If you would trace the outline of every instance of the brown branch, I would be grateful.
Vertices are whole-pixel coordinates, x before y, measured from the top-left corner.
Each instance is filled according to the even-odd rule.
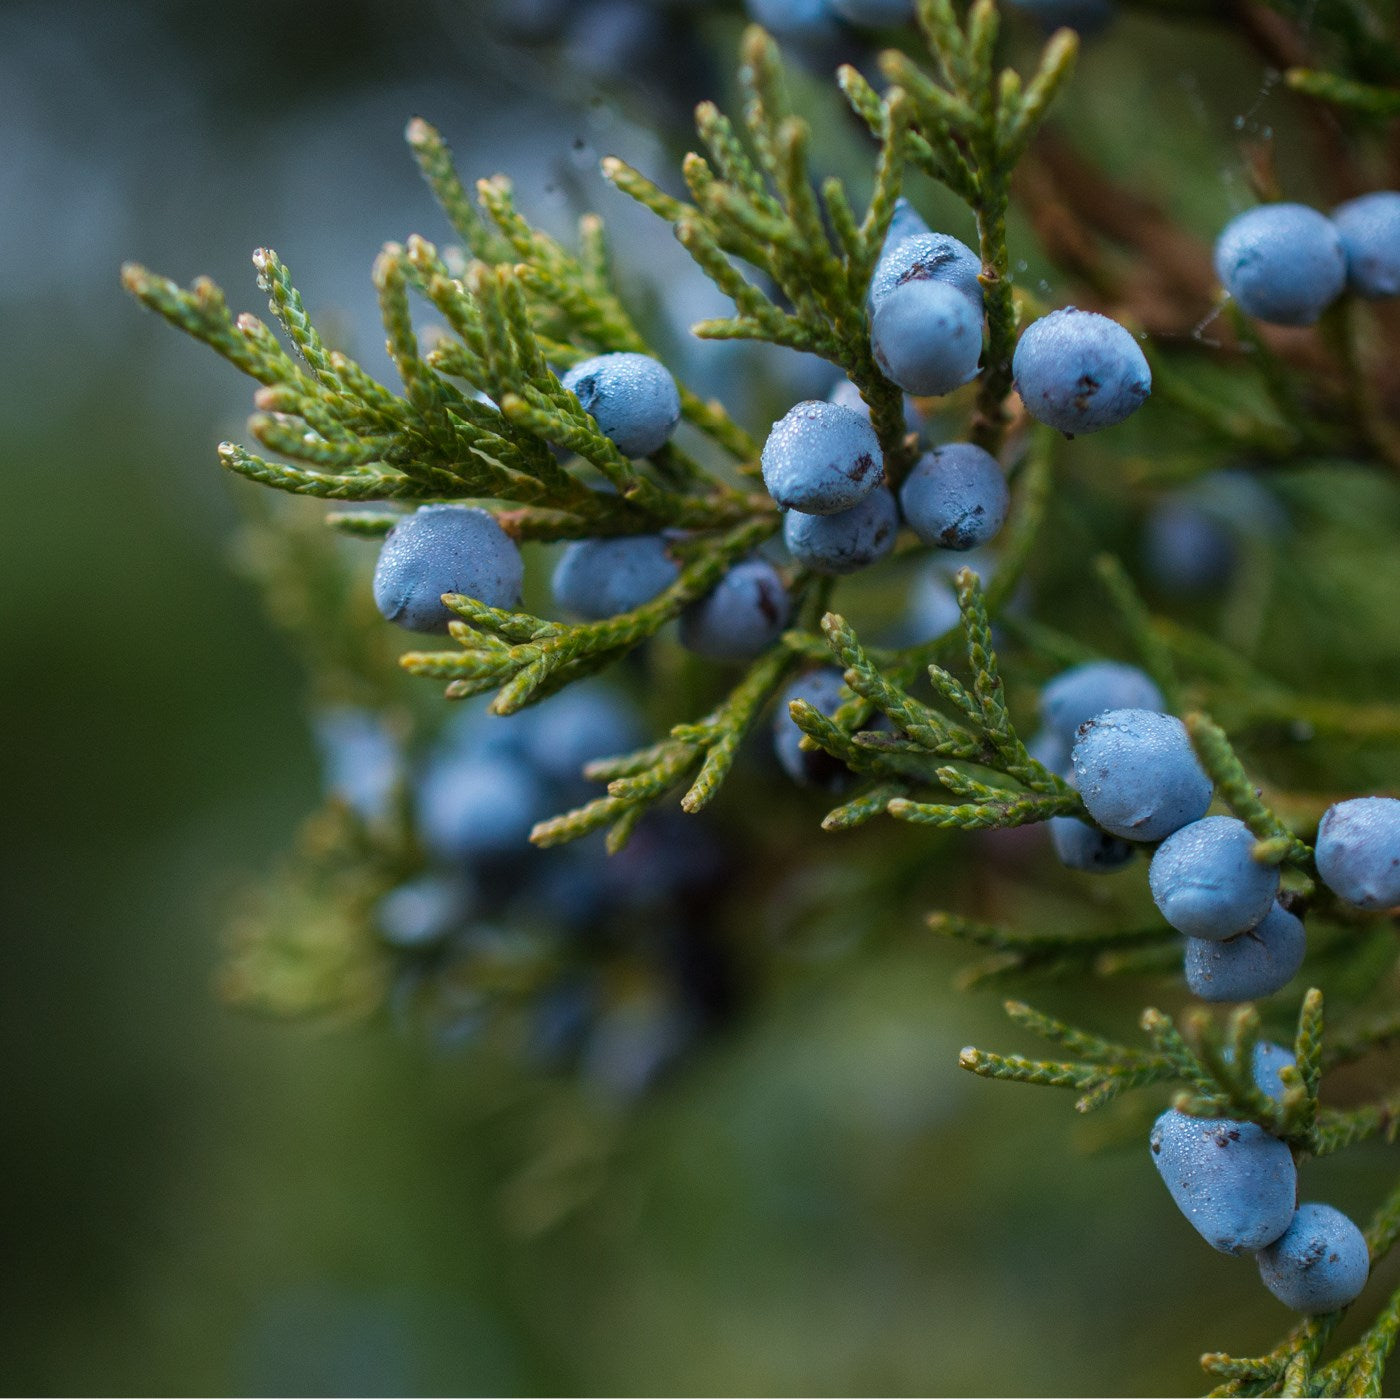
[[[1337,112],[1331,105],[1319,99],[1304,97],[1303,101],[1317,147],[1316,169],[1332,203],[1352,197],[1373,187],[1373,183],[1357,165],[1347,133]],[[1268,65],[1280,75],[1292,67],[1316,68],[1317,59],[1297,27],[1283,15],[1256,0],[1233,0],[1232,5],[1221,9],[1231,10],[1240,28]]]
[[[1115,182],[1082,156],[1052,129],[1044,130],[1018,170],[1018,192],[1050,257],[1076,274],[1103,303],[1116,305],[1151,334],[1171,338],[1188,336],[1214,305],[1218,290],[1208,247],[1174,222],[1154,201]],[[1115,245],[1132,255],[1114,275],[1110,273],[1105,244]]]

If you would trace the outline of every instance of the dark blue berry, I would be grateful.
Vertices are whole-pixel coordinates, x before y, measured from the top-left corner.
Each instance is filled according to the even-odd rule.
[[[443,594],[461,594],[496,608],[513,609],[520,603],[524,569],[519,549],[488,511],[477,508],[447,504],[424,506],[396,523],[383,543],[374,574],[373,591],[378,610],[388,620],[412,631],[444,632],[455,615],[442,603]]]
[[[1185,977],[1191,993],[1205,1001],[1222,1002],[1254,1000],[1271,995],[1287,984],[1301,967],[1306,949],[1306,938],[1302,922],[1276,902],[1267,915],[1254,927],[1224,941],[1188,938],[1185,947]]]
[[[1157,1118],[1149,1140],[1153,1161],[1181,1212],[1212,1247],[1223,1253],[1236,1255],[1254,1252],[1280,1238],[1293,1218],[1297,1187],[1296,1167],[1288,1146],[1252,1122],[1191,1117],[1172,1108]]]
[[[912,18],[913,10],[913,0],[828,0],[830,8],[842,18],[853,24],[871,27],[883,27],[901,24]]]
[[[804,700],[829,718],[850,695],[844,691],[842,673],[828,666],[810,671],[796,678],[781,695],[774,714],[774,746],[780,765],[795,783],[833,789],[841,786],[849,776],[849,770],[838,759],[822,750],[804,750],[801,745],[803,732],[791,717],[789,707],[794,700]]]
[[[383,897],[375,907],[374,921],[385,940],[401,948],[420,948],[439,942],[461,927],[472,911],[473,891],[465,876],[426,875],[400,885]]]
[[[1173,716],[1140,709],[1122,709],[1102,714],[1081,726],[1071,754],[1076,785],[1092,818],[1104,829],[1127,840],[1155,841],[1204,816],[1212,797],[1212,784],[1198,763],[1183,724]]]
[[[762,450],[761,463],[765,485],[773,498],[782,508],[800,510],[807,514],[828,515],[853,507],[879,485],[883,476],[883,458],[876,435],[866,416],[834,403],[814,400],[798,404],[773,426]]]
[[[1296,203],[1272,203],[1250,209],[1232,219],[1220,234],[1215,247],[1214,266],[1221,283],[1247,314],[1273,324],[1296,326],[1311,325],[1344,288],[1348,266],[1337,226],[1315,209]]]
[[[1044,725],[1068,744],[1072,744],[1079,727],[1088,720],[1110,710],[1128,709],[1161,710],[1166,706],[1160,690],[1146,673],[1131,665],[1110,661],[1095,661],[1081,664],[1058,674],[1045,684],[1040,694],[1040,709]]]
[[[1286,1068],[1296,1068],[1296,1057],[1288,1050],[1272,1042],[1260,1040],[1255,1045],[1252,1060],[1252,1077],[1257,1088],[1280,1102],[1287,1090],[1282,1078],[1282,1071]]]
[[[870,409],[853,383],[843,375],[828,395],[828,401],[857,413],[869,423]],[[923,430],[924,419],[913,397],[907,394],[903,398],[904,421],[906,432],[916,434]]]
[[[920,457],[900,488],[899,502],[905,520],[925,544],[962,552],[985,543],[1001,531],[1009,506],[1009,492],[1003,470],[992,455],[973,443],[953,443],[935,449]]]
[[[1336,803],[1326,811],[1320,823],[1316,845],[1316,862],[1319,876],[1332,891],[1351,904],[1370,910],[1388,909],[1400,903],[1400,800],[1382,797],[1363,797]]]
[[[980,307],[956,287],[939,280],[906,281],[892,289],[875,308],[871,329],[871,347],[881,372],[897,386],[914,395],[946,395],[976,376],[982,348],[982,317]]]
[[[1067,434],[1083,434],[1114,426],[1135,412],[1151,393],[1151,373],[1139,344],[1125,328],[1106,316],[1069,307],[1053,312],[1032,323],[1021,336],[1012,359],[1016,386],[1030,416]]]
[[[1348,285],[1356,293],[1369,299],[1400,295],[1400,191],[1376,191],[1344,203],[1332,211],[1332,219],[1340,237],[1346,260]]]
[[[832,515],[809,515],[793,510],[784,517],[784,539],[794,558],[815,572],[830,575],[848,574],[866,567],[888,554],[894,546],[898,531],[898,514],[893,495],[885,487],[880,487],[851,509]]]
[[[979,326],[983,307],[983,291],[979,279],[982,269],[981,259],[973,250],[952,236],[928,231],[912,208],[906,205],[902,210],[898,205],[872,278],[868,294],[868,308],[873,315],[895,289],[917,282],[933,282],[951,286],[962,292],[974,308]]]
[[[1343,1213],[1324,1203],[1305,1203],[1299,1206],[1284,1234],[1257,1254],[1260,1277],[1271,1293],[1288,1307],[1303,1314],[1323,1314],[1346,1307],[1360,1295],[1369,1277],[1370,1258],[1366,1240],[1360,1229]]]
[[[931,233],[929,226],[907,198],[901,196],[896,201],[881,251],[880,260],[886,259],[899,244],[912,237]]]
[[[342,800],[365,821],[378,821],[388,815],[401,773],[399,747],[382,718],[372,711],[341,705],[320,711],[314,718],[313,729],[322,760],[324,788]]]
[[[487,859],[516,854],[526,848],[533,824],[552,814],[548,790],[525,765],[505,756],[469,753],[447,753],[431,764],[420,781],[416,800],[420,835],[431,852],[444,861]]]
[[[648,356],[630,352],[616,352],[590,358],[574,366],[562,378],[563,387],[575,395],[584,409],[594,417],[600,431],[627,457],[646,457],[659,450],[667,442],[679,421],[681,408],[678,390],[671,374],[660,362]]]
[[[1252,859],[1257,838],[1242,821],[1228,816],[1209,816],[1185,826],[1171,834],[1154,853],[1148,874],[1153,898],[1166,921],[1190,938],[1224,941],[1257,926],[1271,909],[1279,887],[1279,868]]]
[[[551,581],[554,598],[561,608],[587,620],[598,620],[629,612],[648,602],[676,580],[680,568],[668,553],[666,540],[658,534],[579,540],[567,546],[556,567]]]
[[[751,19],[778,36],[799,41],[816,41],[830,38],[837,33],[828,0],[745,0],[747,10]]]
[[[790,599],[779,573],[765,560],[753,559],[733,565],[714,590],[686,608],[679,619],[680,641],[689,650],[714,660],[737,661],[752,659],[778,638],[787,626],[791,609]]]
[[[1074,817],[1052,817],[1048,823],[1053,847],[1059,860],[1068,868],[1088,873],[1102,873],[1119,869],[1132,860],[1136,850],[1133,844],[1099,829]]]
[[[1208,591],[1225,581],[1234,570],[1242,542],[1262,542],[1286,527],[1287,518],[1276,497],[1247,472],[1218,471],[1156,503],[1144,522],[1143,563],[1155,582],[1164,589],[1186,592]]]
[[[1064,27],[1073,29],[1084,35],[1091,35],[1102,29],[1113,19],[1115,12],[1111,0],[1009,0],[1013,5],[1035,19],[1048,32]]]

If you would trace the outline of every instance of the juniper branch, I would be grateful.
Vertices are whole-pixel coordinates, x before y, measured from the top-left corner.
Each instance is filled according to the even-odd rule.
[[[740,743],[770,699],[797,663],[798,658],[780,643],[754,662],[746,675],[719,706],[698,722],[674,726],[668,739],[631,754],[589,765],[588,776],[608,782],[608,793],[578,809],[538,824],[531,833],[532,843],[546,847],[570,841],[609,825],[608,848],[614,853],[624,845],[643,814],[683,782],[690,784],[680,803],[684,811],[696,813],[712,801],[733,762]]]
[[[926,924],[934,933],[990,951],[992,956],[961,969],[959,983],[966,988],[1014,974],[1082,975],[1086,970],[1103,976],[1120,966],[1105,955],[1166,947],[1176,961],[1177,938],[1173,930],[1160,924],[1149,927],[1093,931],[1025,931],[973,921],[949,913],[939,912],[928,915]]]
[[[1295,91],[1345,109],[1362,116],[1384,121],[1400,114],[1400,89],[1358,82],[1332,73],[1302,68],[1292,68],[1285,73],[1285,82]]]
[[[1313,849],[1296,837],[1264,803],[1248,777],[1223,730],[1203,713],[1190,713],[1184,721],[1197,755],[1220,795],[1239,819],[1245,823],[1259,840],[1255,857],[1268,863],[1290,863],[1306,866],[1311,860]]]
[[[674,583],[637,609],[596,622],[573,624],[544,621],[527,614],[501,610],[462,595],[445,594],[444,603],[468,624],[453,631],[462,649],[454,652],[409,652],[400,661],[411,674],[449,679],[449,699],[498,690],[492,709],[503,714],[514,712],[543,695],[542,687],[562,669],[591,661],[607,664],[656,633],[663,625],[715,586],[729,565],[774,532],[777,522],[772,516],[751,520],[712,541],[707,549],[683,568]]]

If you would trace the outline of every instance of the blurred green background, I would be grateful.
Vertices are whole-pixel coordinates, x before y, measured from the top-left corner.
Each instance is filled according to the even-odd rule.
[[[486,6],[458,0],[208,6],[192,0],[145,0],[122,6],[62,1],[0,7],[0,423],[11,505],[0,562],[0,670],[7,734],[0,922],[9,954],[0,1025],[7,1092],[3,1380],[12,1393],[1177,1393],[1201,1388],[1198,1351],[1269,1346],[1288,1322],[1245,1263],[1211,1254],[1175,1212],[1146,1160],[1143,1110],[1086,1123],[1057,1094],[978,1082],[955,1068],[963,1042],[1018,1048],[992,994],[953,991],[959,956],[923,935],[917,912],[934,905],[1065,921],[1090,891],[1009,844],[816,835],[821,799],[779,795],[785,883],[734,930],[759,977],[742,1026],[641,1103],[626,1109],[483,1055],[437,1053],[383,1025],[298,1028],[229,1013],[213,993],[222,919],[238,883],[272,864],[319,792],[298,667],[228,562],[238,491],[212,457],[248,408],[246,384],[121,296],[116,269],[129,256],[183,281],[208,272],[238,305],[261,310],[247,258],[259,243],[277,247],[309,296],[377,366],[369,266],[382,240],[443,230],[400,142],[404,119],[421,112],[443,128],[468,176],[509,170],[531,215],[554,228],[590,204],[616,223],[630,290],[677,347],[685,325],[721,305],[658,232],[590,172],[612,150],[655,172],[672,167],[682,136],[656,87],[596,82],[581,54],[507,44]],[[1132,18],[1087,57],[1069,111],[1111,169],[1134,172],[1204,235],[1243,199],[1232,119],[1285,120],[1261,95],[1258,60],[1199,35]],[[743,351],[688,351],[700,380],[735,391],[751,428],[823,377],[775,356],[754,388]],[[1139,1006],[1181,995],[1158,984],[1050,988],[1049,1008],[1128,1034]],[[1309,1190],[1363,1216],[1386,1184],[1383,1148],[1310,1167]],[[739,17],[723,12],[682,27],[693,83],[722,80]],[[864,159],[858,133],[831,122],[831,163]],[[1395,500],[1350,495],[1380,531],[1394,531]],[[1072,531],[1044,582],[1074,592]]]

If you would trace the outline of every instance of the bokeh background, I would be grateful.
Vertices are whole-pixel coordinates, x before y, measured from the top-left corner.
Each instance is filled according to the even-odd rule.
[[[669,239],[593,173],[611,151],[654,173],[675,168],[687,101],[727,93],[740,14],[723,6],[674,6],[645,46],[540,7],[469,0],[259,0],[218,8],[191,0],[49,0],[0,6],[0,442],[9,505],[0,560],[0,673],[5,717],[0,918],[7,953],[0,1019],[6,1185],[0,1380],[13,1393],[1177,1393],[1200,1388],[1199,1350],[1269,1346],[1289,1320],[1242,1263],[1211,1254],[1178,1216],[1147,1163],[1143,1109],[1082,1122],[1056,1093],[982,1083],[955,1068],[964,1042],[1019,1049],[993,994],[954,990],[960,956],[923,933],[918,911],[935,906],[1065,923],[1099,896],[1024,844],[817,834],[822,798],[788,792],[762,763],[727,807],[740,859],[728,916],[751,979],[740,1024],[648,1095],[628,1104],[489,1055],[432,1046],[387,1024],[293,1026],[230,1012],[214,993],[222,927],[235,889],[271,866],[320,792],[300,668],[229,559],[246,485],[220,475],[212,445],[240,428],[248,385],[121,295],[117,266],[130,256],[184,282],[208,272],[238,305],[261,311],[247,254],[269,243],[289,262],[312,306],[378,367],[370,263],[384,239],[445,232],[400,140],[412,113],[439,124],[468,176],[509,171],[529,215],[558,232],[591,206],[613,226],[627,292],[687,368],[757,430],[795,398],[825,392],[831,374],[792,355],[686,344],[685,326],[724,307]],[[1139,181],[1204,237],[1246,200],[1238,133],[1287,140],[1289,112],[1250,53],[1213,33],[1131,14],[1087,54],[1064,119],[1110,169]],[[1346,475],[1297,485],[1292,551],[1394,599],[1395,496]],[[1326,626],[1330,594],[1320,585],[1248,603],[1253,646],[1293,674],[1332,667],[1345,684],[1384,691],[1398,667],[1396,640],[1359,662]],[[1135,524],[1085,450],[1034,582],[1077,627],[1093,628],[1097,604],[1079,577],[1090,532],[1130,539]],[[1052,986],[1041,1004],[1128,1035],[1139,1006],[1180,1002],[1168,984]],[[1385,1148],[1310,1167],[1310,1190],[1364,1217],[1387,1180]],[[867,146],[815,79],[798,81],[822,131],[827,169],[859,171]],[[967,215],[922,189],[924,214],[967,238]],[[1062,292],[1022,228],[1023,274]],[[1352,522],[1307,509],[1322,498],[1347,503]],[[1301,657],[1283,643],[1312,627],[1318,648]]]

